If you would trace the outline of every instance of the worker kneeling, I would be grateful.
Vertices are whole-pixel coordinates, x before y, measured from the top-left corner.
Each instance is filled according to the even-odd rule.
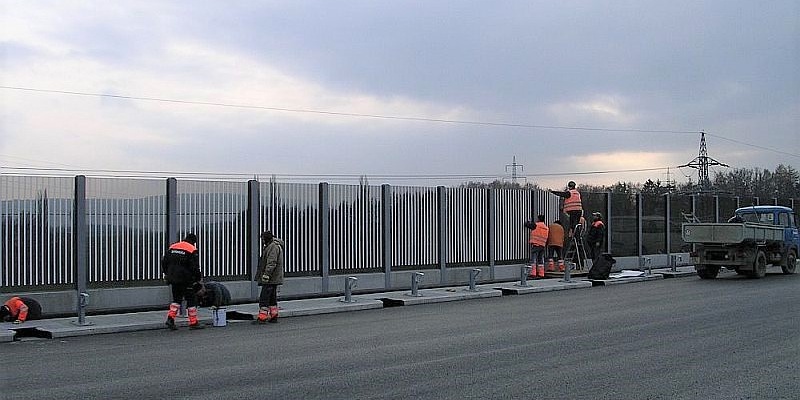
[[[11,321],[15,324],[19,324],[29,320],[41,319],[42,311],[40,304],[36,300],[26,297],[13,296],[0,307],[0,320],[7,322]]]

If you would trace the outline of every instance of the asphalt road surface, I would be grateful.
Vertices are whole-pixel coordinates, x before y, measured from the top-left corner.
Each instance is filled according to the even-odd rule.
[[[196,331],[149,331],[52,340],[33,339],[0,345],[0,398],[5,399],[229,399],[798,399],[800,395],[800,275],[770,274],[762,280],[745,279],[731,274],[709,282],[693,277],[576,290],[283,319],[277,324],[258,326],[242,323]]]

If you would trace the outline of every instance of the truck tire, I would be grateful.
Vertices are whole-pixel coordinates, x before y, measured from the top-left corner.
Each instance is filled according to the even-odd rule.
[[[797,256],[794,250],[791,250],[787,256],[786,260],[786,264],[781,266],[783,274],[791,274],[795,273],[796,266]]]
[[[720,268],[717,266],[713,266],[707,265],[701,267],[697,269],[697,275],[702,279],[715,279],[718,275]]]
[[[756,279],[762,278],[766,275],[767,263],[766,255],[763,251],[759,250],[756,255],[753,267],[753,271],[750,272],[749,277]]]

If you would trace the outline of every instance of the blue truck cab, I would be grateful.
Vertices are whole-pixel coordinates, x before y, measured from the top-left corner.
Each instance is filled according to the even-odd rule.
[[[738,208],[734,213],[738,222],[754,223],[778,226],[783,228],[783,241],[780,243],[775,243],[768,261],[773,265],[780,265],[785,273],[794,273],[797,261],[797,256],[800,251],[800,232],[798,229],[798,222],[792,209],[784,206],[751,206]]]

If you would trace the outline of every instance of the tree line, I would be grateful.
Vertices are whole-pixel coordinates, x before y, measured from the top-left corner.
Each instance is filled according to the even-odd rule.
[[[702,187],[697,183],[691,180],[679,184],[649,179],[643,183],[619,182],[610,186],[600,185],[586,185],[578,182],[580,190],[584,192],[609,192],[617,194],[631,194],[640,193],[648,195],[659,195],[669,193],[713,193],[744,197],[756,197],[765,199],[778,198],[800,198],[800,172],[792,166],[780,164],[773,170],[758,168],[735,168],[722,171],[715,171],[708,187]],[[478,182],[461,183],[460,187],[471,188],[520,189],[542,189],[536,184],[511,182],[496,180],[490,183]]]

